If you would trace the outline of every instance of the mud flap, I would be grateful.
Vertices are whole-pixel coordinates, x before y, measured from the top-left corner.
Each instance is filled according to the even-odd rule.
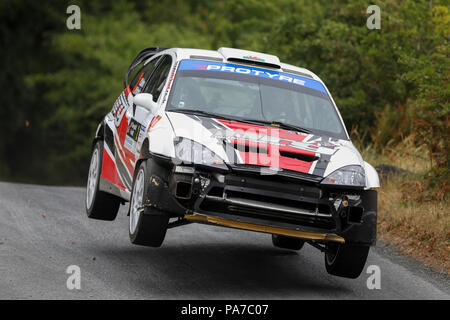
[[[340,235],[346,239],[346,242],[350,242],[356,244],[360,244],[375,245],[377,238],[377,190],[366,190],[361,194],[361,198],[364,209],[364,213],[362,217],[362,223],[353,225]]]
[[[148,194],[147,201],[146,199],[144,214],[158,214],[158,210],[161,211],[169,213],[172,216],[182,216],[186,213],[186,209],[181,206],[172,196],[169,191],[168,184],[157,175],[151,175],[149,186],[147,190]],[[151,210],[156,208],[157,210]]]

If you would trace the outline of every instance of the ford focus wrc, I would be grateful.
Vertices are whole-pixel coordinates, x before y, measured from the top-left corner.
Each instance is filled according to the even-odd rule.
[[[159,248],[163,242],[167,229],[194,222],[272,234],[272,243],[279,248],[299,250],[306,242],[324,252],[326,269],[330,274],[351,278],[358,278],[364,267],[370,247],[376,242],[378,176],[374,168],[363,159],[350,140],[341,116],[330,94],[320,78],[308,70],[283,63],[276,56],[244,50],[221,48],[217,51],[208,50],[152,47],[141,51],[131,64],[125,76],[124,89],[98,127],[93,142],[86,197],[86,209],[89,218],[114,221],[121,203],[129,202],[129,232],[131,243]]]

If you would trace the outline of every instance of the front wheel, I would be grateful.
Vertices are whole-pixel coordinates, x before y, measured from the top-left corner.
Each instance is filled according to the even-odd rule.
[[[133,184],[133,188],[130,205],[129,224],[129,231],[130,241],[134,244],[153,247],[160,247],[164,240],[168,225],[169,219],[169,215],[165,212],[156,209],[156,208],[144,205],[149,202],[148,201],[151,178],[153,174],[158,173],[157,171],[158,165],[150,159],[149,160],[143,161],[139,167]]]
[[[369,252],[370,246],[366,245],[342,244],[331,244],[327,247],[329,251],[325,253],[325,262],[327,273],[337,276],[354,279],[359,277],[364,268],[367,258]]]

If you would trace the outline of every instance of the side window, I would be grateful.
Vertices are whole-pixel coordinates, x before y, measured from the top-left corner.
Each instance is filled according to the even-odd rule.
[[[128,75],[127,80],[128,86],[133,89],[138,78],[136,75],[139,74],[143,67],[144,63],[142,62],[134,68]]]
[[[163,59],[159,65],[157,69],[153,74],[148,82],[146,87],[144,91],[153,95],[153,99],[156,103],[162,91],[169,73],[172,61],[172,58],[166,54]]]
[[[144,66],[140,68],[140,69],[135,75],[133,79],[130,84],[130,88],[133,94],[137,94],[142,92],[145,85],[148,81],[157,64],[160,59],[156,58],[148,63]]]

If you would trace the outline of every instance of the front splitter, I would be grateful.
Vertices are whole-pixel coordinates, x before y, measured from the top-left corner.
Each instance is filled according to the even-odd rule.
[[[317,240],[342,243],[345,243],[345,239],[335,234],[325,233],[305,232],[305,231],[283,228],[256,224],[238,221],[215,217],[195,213],[193,214],[187,214],[183,217],[188,221],[195,222],[204,223],[240,229],[253,231],[287,236],[310,240]]]

